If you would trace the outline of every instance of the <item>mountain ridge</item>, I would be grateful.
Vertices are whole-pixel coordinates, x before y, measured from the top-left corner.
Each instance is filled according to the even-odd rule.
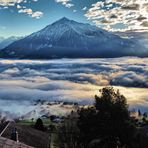
[[[107,31],[91,25],[77,22],[63,17],[63,18],[28,36],[11,44],[0,52],[0,57],[15,58],[43,58],[41,59],[48,58],[88,58],[109,57],[132,56],[145,56],[145,50],[136,50],[143,47],[132,40],[122,38],[119,36]]]
[[[5,38],[4,37],[2,41],[1,39],[0,46],[0,50],[6,47],[12,43],[24,37],[9,36],[11,37]]]

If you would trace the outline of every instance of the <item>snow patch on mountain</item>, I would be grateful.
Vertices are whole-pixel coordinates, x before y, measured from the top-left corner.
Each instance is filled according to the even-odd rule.
[[[85,24],[70,20],[65,17],[47,26],[41,30],[11,44],[7,47],[0,53],[0,57],[23,58],[79,58],[87,58],[110,57],[133,56],[148,56],[148,50],[141,44],[132,39],[120,37],[120,36],[107,31],[97,27],[89,24]],[[16,54],[10,54],[14,52]]]

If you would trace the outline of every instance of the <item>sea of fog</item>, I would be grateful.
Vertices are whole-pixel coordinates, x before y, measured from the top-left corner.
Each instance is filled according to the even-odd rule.
[[[92,104],[94,101],[94,95],[99,93],[99,91],[102,87],[112,85],[115,89],[119,89],[122,94],[126,96],[131,108],[139,108],[144,111],[148,111],[148,58],[125,57],[121,58],[95,59],[69,59],[47,60],[20,60],[0,59],[0,112],[9,112],[12,114],[24,114],[30,111],[34,108],[32,102],[39,99],[43,100],[56,101],[64,101],[77,102],[80,104]]]

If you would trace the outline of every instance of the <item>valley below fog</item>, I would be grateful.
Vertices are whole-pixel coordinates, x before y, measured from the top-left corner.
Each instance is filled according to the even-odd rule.
[[[22,60],[0,59],[0,112],[6,112],[12,114],[22,115],[28,113],[34,109],[33,102],[36,100],[46,100],[50,102],[57,101],[77,102],[81,105],[93,104],[95,94],[99,95],[99,89],[100,89],[106,86],[112,86],[116,89],[119,89],[122,94],[126,97],[130,106],[130,109],[140,109],[143,111],[148,111],[147,107],[148,105],[148,58],[124,57],[122,58],[109,58],[101,59],[103,58],[93,59],[70,59],[48,60]],[[54,111],[58,112],[57,106]]]

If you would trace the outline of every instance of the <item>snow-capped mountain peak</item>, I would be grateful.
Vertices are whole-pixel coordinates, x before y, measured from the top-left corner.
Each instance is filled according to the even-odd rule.
[[[68,19],[64,17],[57,21],[47,26],[41,30],[30,35],[20,40],[13,43],[6,48],[1,53],[2,56],[13,57],[19,57],[24,58],[28,57],[33,58],[60,58],[67,57],[69,58],[74,57],[78,58],[85,57],[89,58],[89,57],[93,58],[94,57],[115,57],[122,56],[137,55],[136,48],[134,47],[136,47],[140,49],[142,48],[132,41],[128,39],[124,39],[105,30],[99,28],[95,26],[88,24],[81,23]],[[137,54],[141,53],[139,54],[143,55],[147,55],[141,51]]]
[[[60,20],[58,20],[52,24],[57,23],[64,23],[73,21],[65,17],[61,18]]]
[[[63,17],[63,18],[55,22],[50,25],[46,26],[45,28],[37,32],[30,35],[30,38],[38,37],[45,38],[49,40],[53,39],[55,40],[67,35],[68,36],[70,36],[71,35],[72,37],[76,35],[89,37],[96,36],[100,36],[104,35],[104,37],[107,36],[109,37],[110,35],[115,37],[116,36],[106,31],[95,26],[92,26],[89,24],[80,23],[69,19],[65,17]]]

